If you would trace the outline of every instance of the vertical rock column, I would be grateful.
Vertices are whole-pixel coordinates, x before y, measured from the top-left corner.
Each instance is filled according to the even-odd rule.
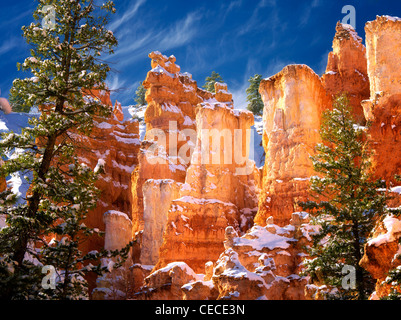
[[[126,299],[130,290],[133,288],[133,279],[130,267],[132,264],[132,258],[130,253],[125,263],[119,269],[112,269],[115,262],[114,258],[106,258],[102,259],[102,265],[107,267],[111,271],[96,280],[97,287],[92,291],[92,300],[117,300]],[[126,246],[132,239],[132,223],[130,218],[125,213],[113,210],[109,210],[104,214],[105,232],[105,249],[111,251],[116,250],[120,250]]]
[[[368,71],[370,82],[370,99],[363,102],[363,106],[365,115],[370,124],[368,134],[374,153],[372,161],[373,166],[372,171],[377,178],[383,179],[394,182],[394,175],[401,172],[401,88],[401,19],[385,16],[379,16],[376,20],[368,22],[365,27],[368,64]]]
[[[105,235],[105,244],[104,248],[111,251],[114,250],[120,250],[126,246],[132,239],[132,232],[131,234],[132,227],[132,223],[128,216],[124,213],[113,210],[109,210],[104,215],[104,220],[106,228]]]
[[[146,132],[144,140],[141,145],[138,157],[140,163],[131,176],[131,191],[133,222],[133,233],[138,235],[144,228],[144,205],[143,185],[149,179],[167,179],[182,183],[185,182],[186,170],[189,165],[194,143],[183,134],[186,130],[196,130],[195,123],[195,109],[196,105],[206,99],[212,98],[213,94],[204,91],[198,88],[196,82],[189,73],[181,73],[174,56],[167,57],[159,52],[153,52],[149,54],[152,69],[148,73],[143,85],[147,89],[146,96],[148,106],[145,112]],[[188,153],[179,155],[178,151],[187,146]]]
[[[141,240],[141,244],[140,263],[143,265],[155,265],[159,258],[159,248],[161,247],[163,239],[163,234],[167,224],[168,217],[168,213],[172,200],[179,198],[179,191],[182,184],[172,180],[164,179],[157,180],[149,179],[143,184],[144,208],[144,228]]]
[[[367,66],[366,49],[362,42],[362,38],[359,37],[353,28],[349,25],[341,24],[339,21],[336,26],[336,31],[332,45],[333,51],[329,53],[327,66],[325,74],[321,77],[323,85],[327,91],[333,98],[338,94],[345,93],[348,95],[353,111],[354,118],[359,124],[364,125],[366,121],[361,104],[361,101],[369,98],[370,91],[369,80],[367,73]]]
[[[324,88],[321,81],[314,71],[305,65],[289,65],[277,74],[267,79],[261,80],[260,91],[264,103],[263,120],[263,144],[266,154],[261,191],[259,198],[259,210],[255,218],[255,223],[264,226],[268,217],[273,216],[277,224],[282,226],[288,224],[292,213],[297,211],[296,202],[306,200],[309,178],[315,174],[313,168],[312,162],[309,157],[314,154],[314,146],[321,141],[319,133],[321,113],[330,106],[331,100]]]
[[[196,272],[203,272],[206,263],[211,260],[216,260],[224,247],[225,228],[230,225],[239,230],[241,222],[241,210],[245,208],[255,208],[257,200],[256,189],[251,187],[256,181],[251,181],[255,170],[254,162],[247,159],[247,150],[250,146],[246,142],[246,135],[253,122],[253,116],[251,112],[232,109],[232,99],[225,86],[220,85],[216,93],[216,99],[229,100],[224,102],[217,101],[198,104],[196,120],[197,132],[197,139],[190,166],[187,171],[186,180],[180,191],[180,198],[173,201],[168,214],[168,222],[164,235],[163,244],[160,250],[160,257],[155,269],[163,267],[174,261],[184,261]]]
[[[401,184],[393,178],[397,174],[401,174],[401,50],[401,19],[387,16],[378,16],[374,21],[370,21],[365,25],[368,67],[368,72],[370,80],[370,99],[363,102],[363,106],[366,118],[370,123],[367,133],[373,150],[372,159],[372,172],[375,178],[382,179],[397,185]],[[385,282],[389,271],[400,265],[400,261],[397,257],[401,251],[399,240],[401,233],[401,221],[393,216],[389,215],[382,222],[378,222],[373,233],[373,237],[367,243],[365,247],[365,253],[360,263],[377,281],[375,291],[370,299],[379,299],[388,295],[393,286]],[[401,198],[397,191],[401,187],[394,187],[394,198],[388,203],[388,207],[399,207],[401,203]]]

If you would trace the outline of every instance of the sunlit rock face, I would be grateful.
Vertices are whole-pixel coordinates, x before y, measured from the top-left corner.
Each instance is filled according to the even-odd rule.
[[[369,123],[368,135],[371,142],[371,146],[373,150],[372,171],[376,177],[395,182],[394,175],[401,173],[400,169],[401,163],[401,138],[400,134],[401,124],[401,74],[397,71],[401,68],[401,63],[399,58],[401,54],[401,20],[398,18],[394,18],[386,16],[379,16],[376,20],[368,22],[365,27],[368,65],[368,73],[370,81],[370,99],[362,102],[364,110],[365,116]]]
[[[391,194],[393,198],[389,201],[388,207],[398,208],[401,204],[400,182],[395,179],[395,175],[401,173],[401,137],[400,133],[401,123],[401,77],[398,71],[401,66],[400,58],[401,52],[401,19],[387,16],[378,16],[375,20],[367,23],[365,27],[368,65],[368,73],[370,81],[370,99],[362,102],[366,118],[370,125],[366,131],[373,150],[371,159],[372,165],[372,173],[375,178],[386,180],[388,184],[392,183]],[[401,234],[401,223],[399,219],[390,215],[377,224],[372,237],[365,246],[365,254],[360,263],[377,281],[376,286],[376,291],[372,294],[371,299],[379,299],[388,295],[392,287],[384,281],[390,270],[395,268],[401,264],[397,258],[401,249],[399,238]]]
[[[365,28],[368,65],[368,70],[370,81],[370,94],[371,98],[375,97],[376,93],[383,91],[383,96],[398,94],[401,83],[401,76],[398,71],[401,67],[401,62],[399,58],[401,54],[401,19],[387,16],[378,16],[376,20],[366,23]]]
[[[4,112],[5,115],[6,113],[6,115],[11,113],[12,112],[12,108],[10,104],[7,99],[0,97],[0,111]]]
[[[144,265],[155,265],[159,259],[159,250],[163,240],[163,233],[166,228],[168,219],[168,213],[172,200],[179,198],[179,191],[182,184],[173,180],[165,179],[156,180],[150,179],[143,184],[144,208],[144,228],[141,239],[140,263]]]
[[[133,286],[133,274],[131,270],[132,261],[131,252],[129,252],[127,260],[118,268],[114,268],[114,263],[117,262],[117,258],[103,258],[101,262],[103,266],[107,267],[109,272],[104,274],[96,280],[96,287],[92,293],[92,300],[118,300],[127,298],[127,293]],[[105,224],[105,242],[104,249],[109,251],[120,250],[129,244],[132,239],[132,223],[128,215],[122,212],[114,210],[110,210],[104,213],[103,219]]]
[[[336,26],[336,31],[332,45],[333,51],[329,53],[327,66],[325,73],[321,77],[323,85],[328,93],[334,98],[337,94],[345,93],[348,95],[353,112],[354,119],[360,124],[364,125],[366,121],[361,104],[361,101],[369,98],[370,93],[369,80],[367,73],[367,66],[366,49],[362,42],[362,38],[358,36],[352,26],[344,24],[338,22]]]
[[[309,157],[314,154],[314,147],[321,141],[319,131],[321,123],[321,113],[331,106],[331,99],[323,86],[321,81],[314,71],[305,65],[289,65],[276,75],[262,81],[260,85],[260,92],[264,103],[263,120],[263,144],[266,154],[259,204],[259,211],[254,221],[260,225],[265,225],[266,217],[273,216],[277,224],[283,225],[288,223],[292,213],[297,211],[296,202],[305,198],[308,186],[308,179],[315,174],[313,169],[312,162]]]
[[[173,200],[168,215],[168,220],[158,263],[155,268],[162,267],[173,261],[183,261],[197,272],[204,269],[206,261],[217,259],[223,249],[224,231],[227,226],[234,226],[238,231],[249,228],[257,208],[257,198],[259,174],[253,161],[248,160],[250,127],[253,123],[253,115],[247,111],[231,109],[231,98],[228,94],[224,99],[229,98],[227,102],[207,102],[199,104],[196,111],[197,138],[190,165],[187,171],[186,179],[180,191],[180,198]]]
[[[106,211],[115,210],[125,213],[131,219],[130,185],[131,175],[138,163],[137,157],[140,145],[139,134],[139,124],[137,120],[132,120],[120,121],[118,116],[120,108],[117,102],[113,105],[110,99],[110,92],[106,91],[92,90],[88,94],[96,99],[100,100],[111,107],[113,111],[110,117],[96,117],[94,120],[94,126],[89,136],[71,134],[77,145],[76,150],[80,161],[93,169],[98,165],[102,164],[104,173],[100,174],[99,178],[95,185],[100,191],[100,195],[97,206],[88,215],[86,222],[88,226],[98,228],[104,231],[105,227],[103,215]],[[104,246],[104,239],[97,237],[93,237],[82,245],[84,250],[97,250]]]
[[[195,143],[196,135],[195,108],[197,104],[214,97],[213,94],[198,88],[197,84],[189,73],[181,73],[174,56],[167,57],[159,52],[153,52],[148,55],[151,59],[151,68],[143,84],[146,89],[146,100],[148,104],[145,113],[146,133],[139,150],[138,161],[138,166],[132,174],[131,179],[131,192],[133,223],[133,233],[139,237],[144,227],[144,197],[142,188],[148,179],[169,179],[181,183],[185,183],[186,171],[190,163],[191,156]]]

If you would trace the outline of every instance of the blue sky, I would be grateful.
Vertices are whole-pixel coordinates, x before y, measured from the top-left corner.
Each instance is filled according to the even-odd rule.
[[[401,17],[401,0],[375,0],[347,1],[333,0],[329,1],[321,0],[298,1],[290,0],[210,0],[194,1],[172,0],[115,0],[117,12],[113,17],[109,27],[117,37],[120,43],[114,55],[108,58],[113,70],[108,77],[108,85],[113,90],[112,97],[113,101],[117,99],[124,105],[134,104],[133,98],[139,82],[144,80],[150,68],[149,52],[157,50],[166,55],[175,55],[182,71],[191,73],[200,86],[204,84],[204,79],[213,71],[219,72],[233,94],[237,109],[245,106],[245,92],[249,77],[257,73],[267,77],[279,72],[285,65],[293,63],[307,64],[319,74],[324,72],[327,61],[327,56],[330,51],[337,21],[341,21],[345,15],[341,12],[344,5],[353,5],[356,10],[356,31],[364,39],[364,26],[367,21],[374,20],[377,15],[389,15]],[[29,24],[33,19],[31,14],[38,2],[30,0],[0,0],[0,88],[3,96],[7,96],[14,78],[25,76],[17,71],[16,64],[23,61],[29,54],[29,49],[21,35],[21,26]]]

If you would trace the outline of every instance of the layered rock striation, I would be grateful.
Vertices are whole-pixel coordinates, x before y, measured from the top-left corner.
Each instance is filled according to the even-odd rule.
[[[224,231],[227,226],[233,226],[240,231],[242,227],[246,229],[252,220],[257,208],[258,172],[253,161],[248,160],[249,148],[250,128],[253,123],[253,115],[247,111],[234,110],[231,106],[231,96],[226,94],[219,97],[215,95],[220,99],[230,99],[226,102],[207,102],[199,104],[196,110],[196,122],[197,134],[196,143],[190,165],[187,170],[185,182],[181,188],[178,199],[173,200],[168,215],[168,223],[163,239],[163,244],[160,250],[160,258],[156,267],[160,268],[174,261],[183,261],[197,272],[203,270],[206,262],[217,258],[223,249]]]
[[[93,169],[98,165],[102,165],[104,173],[99,176],[96,186],[101,192],[96,208],[89,213],[87,219],[86,224],[90,227],[96,227],[103,231],[105,230],[105,226],[103,218],[103,214],[111,209],[125,213],[131,219],[130,183],[131,175],[138,163],[137,155],[139,151],[140,144],[139,135],[139,124],[137,120],[120,121],[117,115],[121,109],[117,101],[113,107],[110,98],[110,92],[107,91],[91,90],[88,95],[103,102],[113,108],[113,112],[109,118],[97,116],[94,120],[94,126],[89,136],[84,136],[72,133],[70,134],[75,144],[79,160],[89,167]],[[82,245],[82,249],[87,252],[91,250],[98,250],[104,246],[104,240],[99,237],[93,237]]]
[[[185,182],[186,171],[189,166],[195,138],[191,139],[191,135],[186,133],[194,132],[196,128],[195,123],[195,106],[199,103],[212,98],[213,94],[200,89],[189,73],[180,73],[180,67],[175,63],[176,59],[174,56],[167,57],[159,52],[153,52],[149,54],[152,70],[148,72],[147,76],[143,84],[146,89],[146,100],[148,104],[145,113],[146,132],[145,137],[141,144],[138,156],[138,166],[132,174],[131,179],[131,202],[133,218],[133,234],[140,238],[145,226],[144,215],[144,200],[143,187],[146,181],[150,179],[157,180],[166,179],[181,183]]]

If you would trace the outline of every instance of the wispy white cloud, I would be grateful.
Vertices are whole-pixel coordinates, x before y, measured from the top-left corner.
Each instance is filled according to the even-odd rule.
[[[8,53],[9,51],[13,50],[18,47],[21,41],[20,42],[18,38],[12,38],[0,43],[0,55]]]
[[[198,23],[201,20],[202,14],[198,11],[194,12],[190,12],[186,17],[170,27],[167,32],[160,36],[160,42],[158,42],[161,48],[167,50],[184,45],[194,39],[200,30],[200,27]]]
[[[309,23],[310,22],[313,10],[320,6],[321,4],[320,0],[314,0],[309,3],[308,3],[304,6],[302,11],[300,15],[300,19],[298,25],[298,27],[303,27]]]
[[[230,1],[230,2],[227,6],[227,2],[223,2],[219,11],[220,11],[221,15],[221,20],[224,21],[230,13],[236,9],[240,8],[243,4],[243,0],[238,0],[234,1]]]
[[[241,7],[243,2],[242,0],[238,0],[236,1],[231,1],[228,7],[227,8],[226,13],[229,12],[231,12],[233,9]]]
[[[162,28],[155,25],[153,28],[145,28],[141,21],[125,24],[124,28],[121,28],[117,34],[119,38],[119,46],[112,58],[118,60],[118,64],[121,68],[127,66],[139,60],[146,58],[148,53],[155,50],[164,51],[170,50],[190,43],[197,35],[201,30],[198,22],[201,20],[201,12],[189,12],[185,17],[169,25],[167,29]]]
[[[116,19],[109,25],[109,29],[113,31],[117,30],[120,26],[124,24],[135,16],[142,5],[145,4],[146,0],[138,0],[133,3],[127,11],[125,11],[123,15],[117,19]]]
[[[328,60],[328,56],[330,52],[330,50],[328,50],[323,54],[322,54],[319,62],[316,68],[318,69],[314,71],[316,72],[316,73],[320,75],[324,73],[325,73],[327,65]]]
[[[121,75],[118,73],[112,73],[108,78],[106,81],[106,84],[109,90],[113,93],[118,93],[119,97],[119,100],[130,101],[134,104],[135,91],[139,85],[139,81],[130,81],[127,79],[122,79]]]

